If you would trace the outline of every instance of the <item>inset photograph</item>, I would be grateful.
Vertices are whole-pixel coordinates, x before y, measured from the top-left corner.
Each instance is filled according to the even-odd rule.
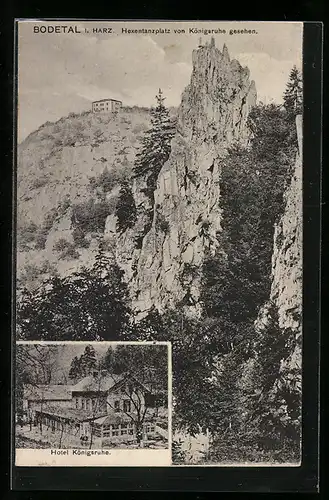
[[[55,465],[53,461],[59,458],[59,465],[65,465],[65,459],[72,458],[67,465],[81,464],[81,457],[102,457],[105,466],[107,457],[117,465],[115,458],[119,450],[119,465],[125,465],[123,451],[140,450],[165,451],[159,458],[164,460],[166,465],[170,464],[170,435],[171,431],[169,406],[171,397],[171,372],[170,345],[166,343],[130,343],[96,342],[39,343],[23,342],[16,345],[16,420],[15,425],[16,465]],[[144,459],[154,462],[154,454],[144,453]],[[45,450],[41,454],[34,450]],[[129,460],[135,457],[129,453]],[[140,460],[140,452],[136,457]]]

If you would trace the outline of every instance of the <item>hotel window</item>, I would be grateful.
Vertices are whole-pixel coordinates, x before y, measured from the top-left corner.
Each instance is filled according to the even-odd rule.
[[[116,412],[119,412],[120,410],[120,402],[121,401],[118,400],[114,401],[114,408]]]
[[[119,436],[119,425],[112,425],[112,436]]]
[[[128,433],[129,435],[133,435],[134,433],[134,425],[133,423],[129,423],[128,426]]]
[[[86,407],[86,403],[85,399],[82,399],[82,409],[85,409]]]
[[[131,412],[131,401],[129,400],[124,400],[123,403],[123,411],[126,412]]]
[[[75,408],[78,409],[79,405],[79,401],[77,397],[75,399]]]
[[[127,425],[121,424],[121,435],[127,435],[128,433]]]

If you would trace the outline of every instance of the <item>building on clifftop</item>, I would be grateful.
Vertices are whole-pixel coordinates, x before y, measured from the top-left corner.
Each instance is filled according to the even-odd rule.
[[[121,110],[122,106],[122,101],[121,101],[114,99],[104,99],[92,102],[92,111],[95,112],[118,112]]]

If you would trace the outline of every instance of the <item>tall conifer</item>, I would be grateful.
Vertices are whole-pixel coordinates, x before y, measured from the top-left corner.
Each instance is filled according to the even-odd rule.
[[[134,171],[135,177],[147,176],[147,182],[149,187],[154,191],[158,174],[164,163],[168,160],[171,148],[171,140],[174,134],[174,124],[169,114],[169,110],[164,105],[165,98],[160,88],[156,97],[157,105],[152,110],[151,128],[145,134],[143,141],[141,150],[137,153],[135,162]]]
[[[287,112],[291,115],[295,116],[302,113],[303,99],[303,92],[302,77],[300,71],[294,65],[290,73],[289,80],[286,87],[283,98],[284,102],[284,106]]]

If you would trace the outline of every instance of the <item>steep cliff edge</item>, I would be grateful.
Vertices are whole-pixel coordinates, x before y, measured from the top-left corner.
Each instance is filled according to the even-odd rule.
[[[116,260],[125,271],[129,281],[133,306],[137,314],[142,316],[154,306],[161,312],[164,308],[181,302],[193,312],[198,312],[199,303],[198,269],[202,263],[206,251],[213,252],[218,244],[216,236],[221,229],[220,192],[220,160],[226,155],[228,147],[237,144],[245,145],[248,140],[247,118],[249,111],[256,101],[256,91],[254,82],[249,80],[249,70],[241,66],[237,60],[230,60],[226,45],[221,52],[211,40],[210,44],[193,51],[193,68],[190,83],[182,94],[182,101],[178,111],[177,131],[172,141],[170,158],[160,171],[154,196],[153,218],[151,227],[142,234],[140,248],[133,248],[133,234],[136,228],[117,237]],[[134,194],[137,208],[147,202],[139,187],[135,185]]]

